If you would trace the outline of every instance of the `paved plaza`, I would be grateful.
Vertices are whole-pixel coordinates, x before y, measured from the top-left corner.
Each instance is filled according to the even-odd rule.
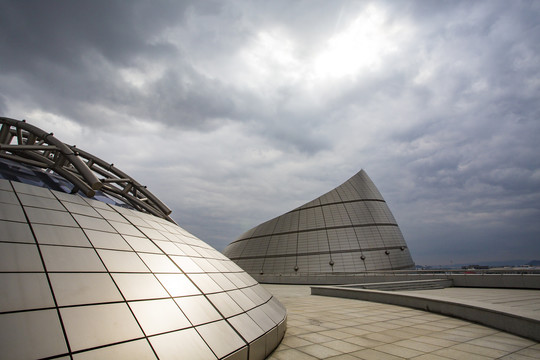
[[[288,309],[288,329],[280,346],[271,354],[270,359],[344,359],[515,359],[527,360],[540,359],[540,343],[463,320],[398,306],[357,300],[310,295],[310,287],[303,285],[275,285],[265,284],[264,287],[277,297]],[[459,297],[481,297],[489,294],[487,302],[506,301],[502,292],[495,290],[482,294],[481,291],[454,288],[444,291],[448,295]],[[515,293],[519,297],[513,300],[531,309],[540,310],[538,297],[531,298],[528,292]]]

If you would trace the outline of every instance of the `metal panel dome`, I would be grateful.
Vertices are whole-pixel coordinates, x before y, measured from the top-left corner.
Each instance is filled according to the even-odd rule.
[[[352,274],[376,270],[392,270],[413,268],[414,264],[397,223],[380,193],[365,171],[361,170],[343,184],[323,195],[289,212],[261,224],[247,231],[225,249],[224,254],[257,279],[268,282],[297,283],[299,277],[304,277],[309,282],[318,282],[317,277],[329,274]]]
[[[58,358],[63,359],[218,359],[263,359],[278,345],[286,330],[286,310],[278,301],[242,269],[213,248],[175,224],[168,216],[167,208],[137,182],[112,167],[105,169],[95,157],[62,144],[51,135],[27,124],[10,119],[0,118],[0,237],[0,348],[4,359]],[[105,179],[98,181],[95,169]]]

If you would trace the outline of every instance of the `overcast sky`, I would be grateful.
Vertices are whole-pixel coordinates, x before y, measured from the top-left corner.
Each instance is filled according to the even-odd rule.
[[[290,1],[0,1],[0,114],[29,122],[112,163],[141,182],[173,209],[172,216],[178,224],[220,250],[249,228],[303,204],[336,187],[363,168],[378,187],[396,218],[417,264],[442,264],[521,259],[540,259],[540,1]]]

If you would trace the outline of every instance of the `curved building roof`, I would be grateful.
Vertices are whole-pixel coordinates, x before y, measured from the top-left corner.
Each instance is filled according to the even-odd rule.
[[[289,212],[261,224],[244,233],[224,250],[224,254],[257,279],[271,282],[280,277],[279,282],[297,282],[296,277],[308,275],[313,282],[318,275],[356,273],[377,270],[409,269],[415,267],[408,248],[396,221],[382,196],[365,171],[361,170],[343,184],[323,195]]]
[[[286,310],[277,300],[236,264],[208,245],[172,222],[164,210],[165,206],[137,190],[128,194],[139,184],[125,175],[109,183],[110,176],[92,184],[93,161],[90,154],[70,153],[48,134],[38,132],[15,120],[0,118],[0,233],[0,346],[2,358],[17,359],[53,358],[64,359],[218,359],[264,359],[279,343],[286,328]],[[74,158],[68,161],[59,160],[65,153]],[[121,187],[127,196],[118,194]],[[121,184],[113,190],[110,184]]]

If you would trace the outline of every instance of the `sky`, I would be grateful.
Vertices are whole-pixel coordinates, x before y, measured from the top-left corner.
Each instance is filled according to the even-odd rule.
[[[540,259],[540,39],[540,1],[277,1],[0,1],[0,115],[24,120],[117,166],[143,184],[173,210],[172,218],[183,228],[220,250],[248,229],[299,206],[331,190],[363,168],[378,187],[397,220],[416,264],[433,265]]]

